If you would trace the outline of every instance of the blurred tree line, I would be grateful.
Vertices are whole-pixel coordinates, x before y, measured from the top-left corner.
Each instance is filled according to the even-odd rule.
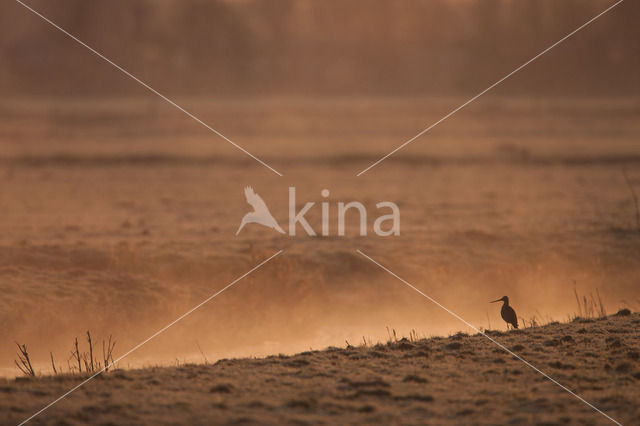
[[[613,1],[593,0],[333,0],[238,0],[216,1],[191,0],[29,0],[29,4],[73,34],[163,92],[199,95],[226,94],[355,94],[410,95],[468,93],[481,90],[609,6]],[[139,94],[141,89],[85,50],[16,3],[9,1],[0,3],[0,94],[52,95]],[[499,90],[509,93],[553,95],[624,95],[640,93],[638,45],[640,41],[639,2],[626,2],[541,59]]]

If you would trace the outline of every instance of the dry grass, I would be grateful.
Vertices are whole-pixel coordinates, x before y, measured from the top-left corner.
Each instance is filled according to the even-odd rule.
[[[574,294],[577,305],[577,312],[568,316],[568,320],[572,321],[580,319],[594,319],[607,317],[607,313],[601,295],[596,287],[595,294],[591,291],[588,296],[579,294],[574,281]],[[535,315],[531,315],[527,318],[523,317],[518,317],[523,328],[533,328],[545,325],[557,323],[554,319],[547,315],[543,315],[537,310]]]
[[[19,359],[15,361],[15,364],[20,371],[26,376],[35,376],[34,370],[31,364],[31,362],[26,345],[25,343],[21,345],[16,342],[19,351],[17,355]]]
[[[574,314],[574,318],[601,318],[606,317],[607,314],[600,294],[596,287],[596,296],[594,297],[593,293],[589,293],[589,298],[585,295],[579,296],[576,288],[574,284],[574,293],[578,308],[578,313]]]
[[[81,350],[77,336],[74,340],[73,347],[67,360],[67,373],[72,374],[93,373],[102,370],[107,371],[114,366],[114,361],[113,352],[116,343],[110,334],[107,340],[102,340],[102,359],[98,359],[96,354],[94,353],[95,343],[89,330],[86,335],[87,346],[85,350]],[[35,377],[36,373],[31,364],[31,360],[25,343],[21,345],[16,343],[19,349],[18,358],[14,363],[25,376]],[[60,366],[56,366],[53,352],[49,352],[53,376],[64,373]]]

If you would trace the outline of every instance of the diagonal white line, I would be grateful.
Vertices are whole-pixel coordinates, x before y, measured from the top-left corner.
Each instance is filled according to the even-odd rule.
[[[223,288],[207,298],[153,334],[149,337],[132,348],[123,355],[118,358],[111,363],[111,367],[126,357],[136,350],[174,325],[232,286],[283,252],[283,250],[280,250],[257,265],[250,270],[234,280]],[[105,371],[109,366],[104,367],[50,403],[45,406],[35,413],[23,421],[18,425],[23,425],[31,420],[75,391]]]
[[[18,3],[60,31],[78,43],[83,46],[102,59],[144,87],[170,104],[209,130],[235,147],[261,164],[280,176],[284,175],[224,135],[220,132],[204,122],[194,115],[135,76],[94,49],[49,19],[20,0],[14,0]]]
[[[546,378],[573,396],[617,425],[622,426],[619,422],[614,419],[557,381],[550,376],[533,365],[517,354],[512,351],[465,320],[457,314],[444,306],[387,268],[360,250],[355,250],[364,257],[412,289],[468,326],[485,337],[506,352],[518,359],[526,365]]]
[[[614,8],[625,0],[620,0],[615,3],[574,30],[518,67],[514,70],[482,91],[435,122],[408,140],[403,143],[393,150],[360,172],[355,176],[360,176],[400,150],[432,129],[462,109],[515,74],[569,38],[577,33]]]

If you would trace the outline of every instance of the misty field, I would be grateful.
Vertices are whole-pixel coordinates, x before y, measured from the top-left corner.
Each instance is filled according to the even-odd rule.
[[[640,242],[632,191],[640,192],[640,102],[629,100],[568,100],[489,99],[471,107],[360,177],[355,175],[381,156],[459,104],[460,98],[233,99],[210,102],[191,98],[180,101],[205,120],[284,174],[281,178],[162,103],[138,99],[88,100],[17,100],[0,104],[0,371],[9,377],[18,375],[15,343],[26,344],[37,375],[52,374],[51,355],[63,373],[70,370],[70,353],[76,336],[83,342],[87,329],[100,341],[113,334],[117,357],[281,248],[284,253],[117,364],[119,371],[96,380],[51,411],[54,417],[83,422],[119,414],[133,423],[158,420],[165,411],[215,407],[203,420],[241,420],[236,408],[274,422],[299,419],[310,421],[335,412],[337,419],[396,421],[403,415],[490,422],[490,411],[498,421],[563,421],[566,417],[599,424],[602,418],[478,337],[451,338],[462,343],[462,349],[448,349],[438,339],[411,343],[414,347],[315,351],[329,346],[387,341],[387,327],[407,336],[414,329],[420,337],[472,331],[357,253],[359,248],[479,328],[505,330],[498,307],[487,302],[508,294],[522,324],[571,320],[579,312],[575,296],[601,299],[604,311],[637,310],[640,306]],[[637,387],[637,359],[629,358],[630,370],[618,377],[622,387],[618,394],[608,375],[615,374],[622,352],[610,363],[604,329],[637,352],[637,314],[615,331],[622,318],[497,335],[505,344],[523,345],[523,352],[624,420],[638,419],[632,389]],[[319,233],[322,200],[330,202],[330,236],[311,238],[299,227],[295,238],[251,224],[234,237],[241,218],[249,209],[242,190],[251,185],[265,200],[274,216],[284,227],[288,216],[288,188],[295,185],[298,209],[307,202],[317,203],[306,216]],[[3,383],[5,421],[17,421],[78,381],[78,376]],[[401,233],[399,237],[379,237],[371,232],[378,201],[392,201],[401,209]],[[359,236],[357,216],[348,216],[347,237],[337,236],[336,203],[359,201],[368,209],[368,236]],[[183,364],[233,358],[311,351],[293,358],[227,361],[212,366]],[[140,411],[130,408],[129,392],[160,390],[152,404]],[[564,344],[547,349],[543,341],[572,336],[581,353]],[[329,393],[316,397],[316,381]],[[615,373],[593,367],[609,363]],[[576,352],[572,362],[563,359],[569,352]],[[504,386],[517,392],[506,397]],[[548,367],[554,362],[573,367]]]

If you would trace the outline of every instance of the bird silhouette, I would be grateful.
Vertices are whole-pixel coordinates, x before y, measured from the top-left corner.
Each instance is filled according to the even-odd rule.
[[[518,328],[517,316],[515,311],[509,304],[509,299],[507,296],[503,296],[501,299],[495,300],[489,303],[494,303],[502,301],[503,303],[501,310],[501,316],[503,320],[507,323],[507,330],[510,324],[516,329]]]
[[[274,229],[283,234],[285,233],[270,212],[262,198],[250,187],[245,187],[244,193],[248,204],[253,207],[253,211],[248,213],[243,217],[240,225],[236,233],[237,236],[246,223],[256,223]]]

